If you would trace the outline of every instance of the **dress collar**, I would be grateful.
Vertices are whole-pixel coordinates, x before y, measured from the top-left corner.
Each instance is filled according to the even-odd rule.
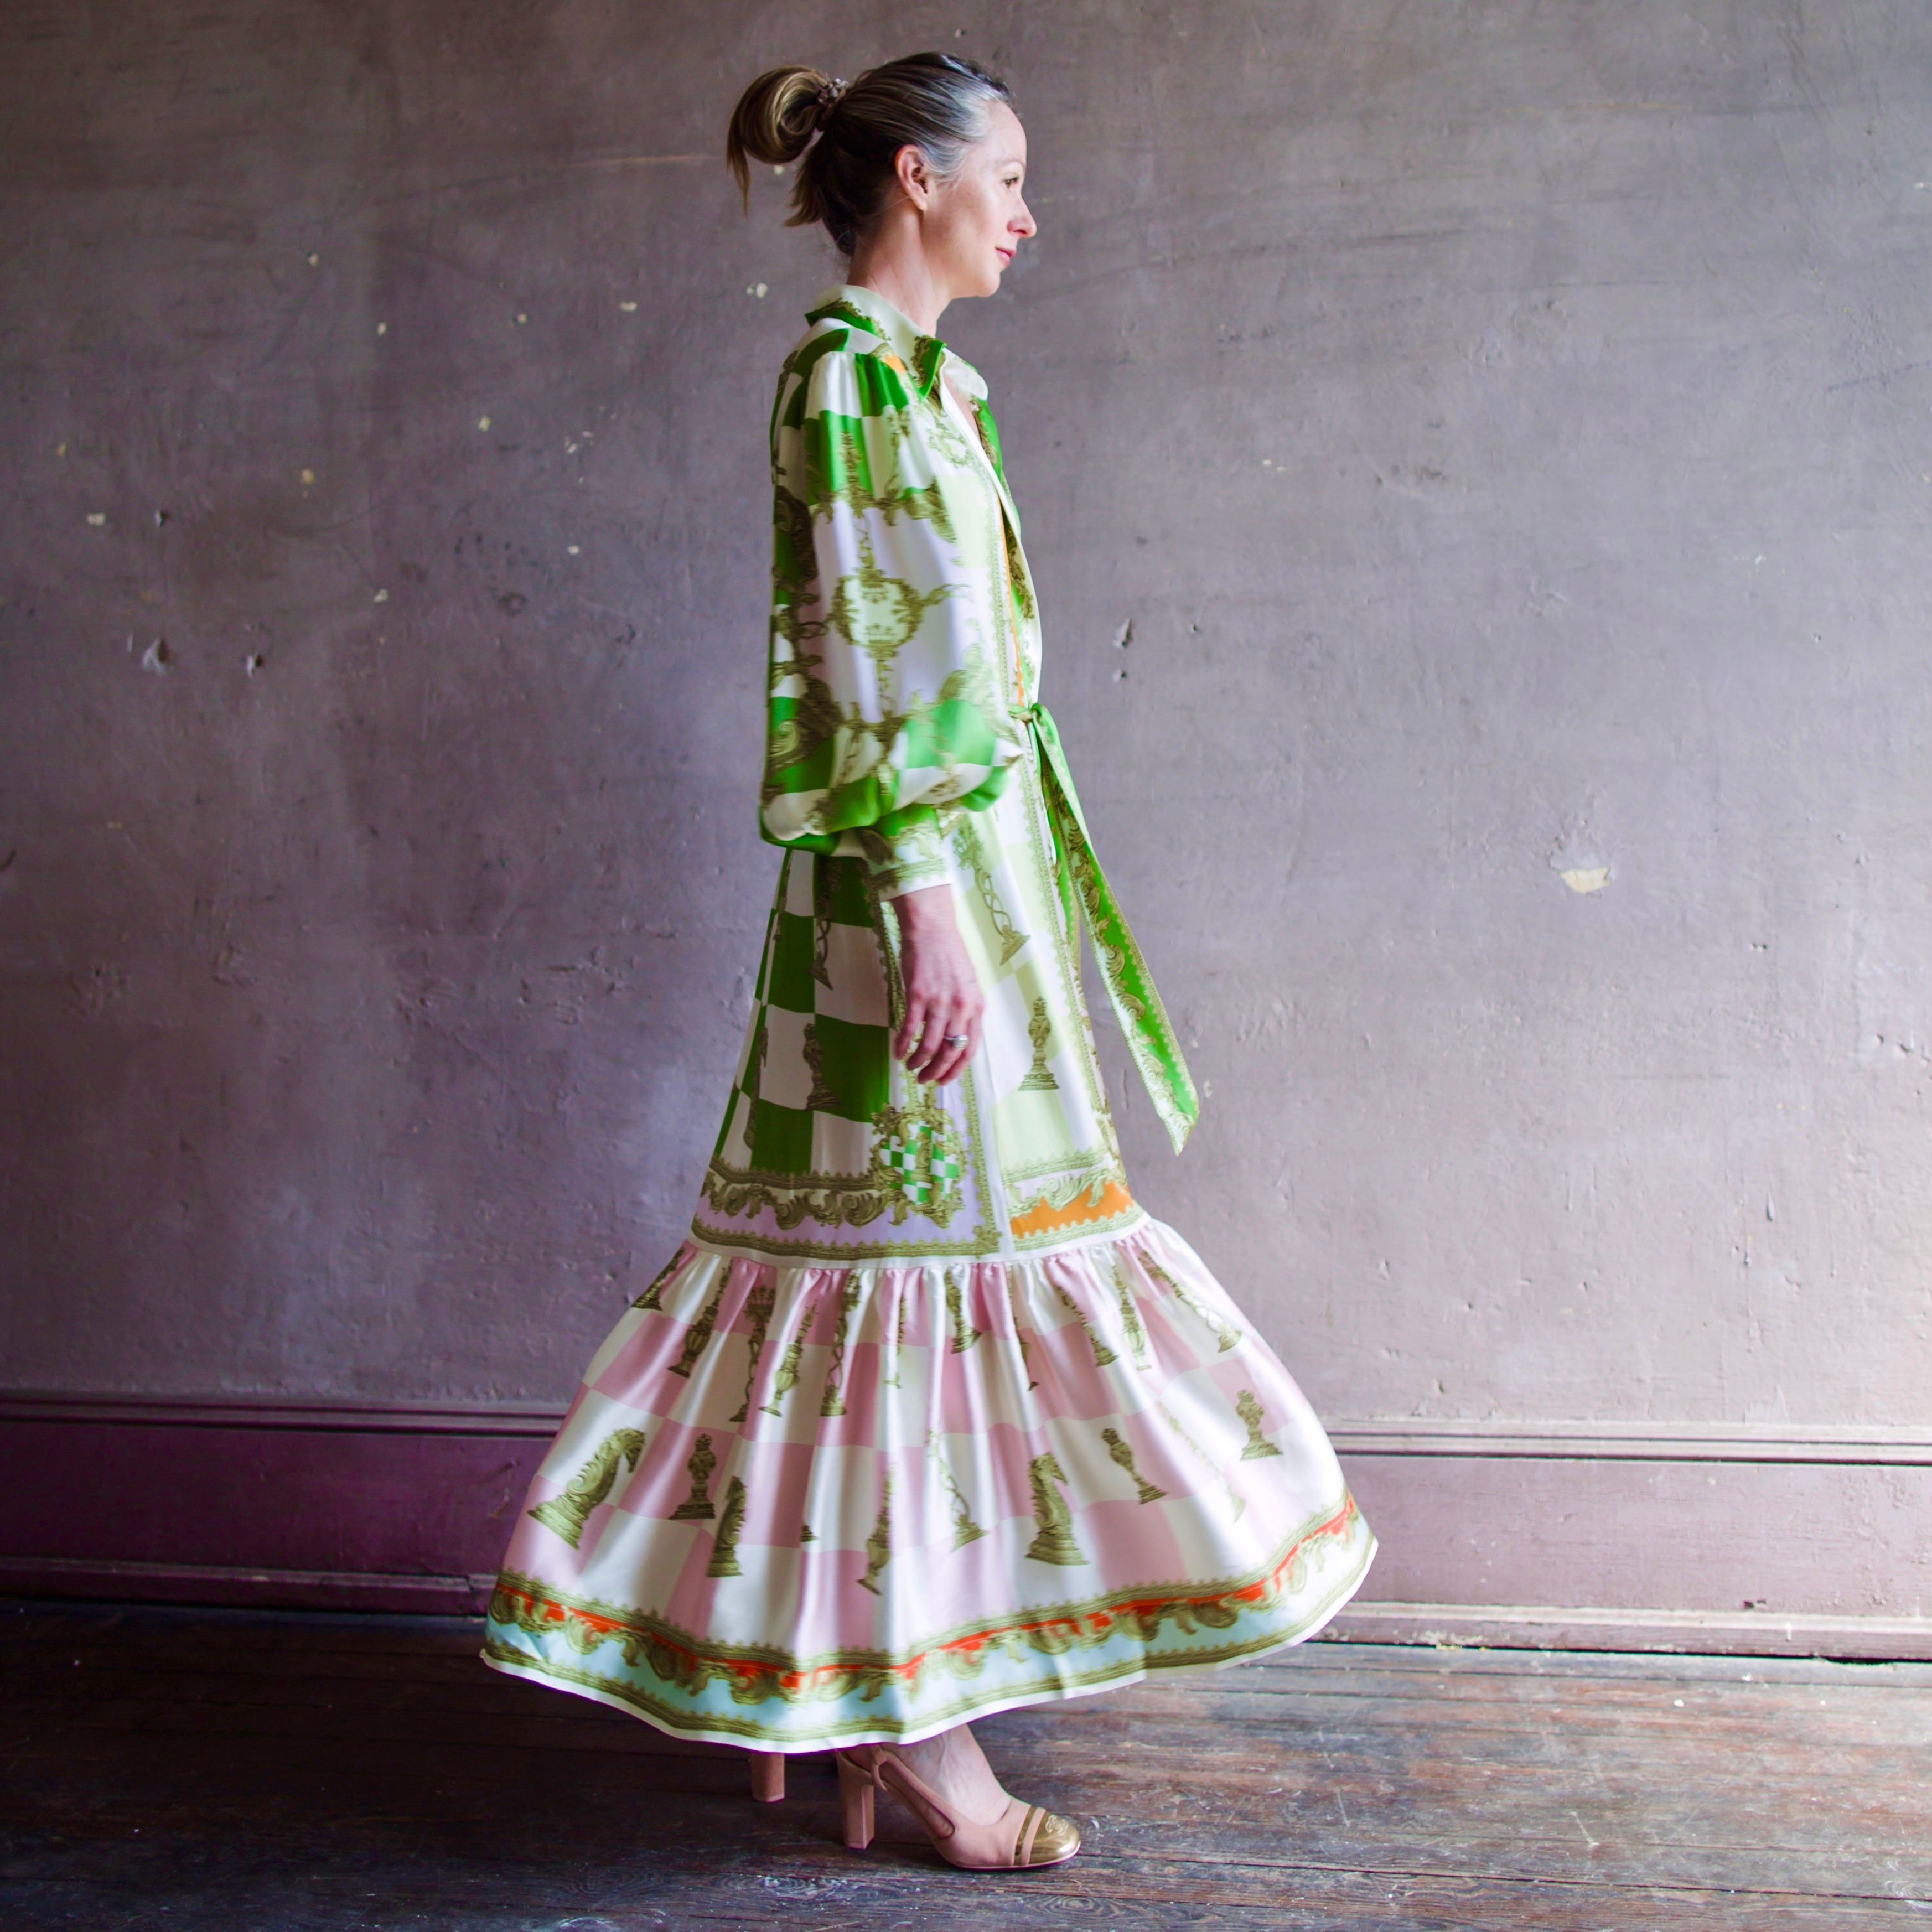
[[[979,372],[938,338],[921,334],[910,319],[877,292],[858,284],[841,284],[821,292],[807,312],[807,320],[814,322],[828,316],[839,316],[880,337],[903,366],[922,398],[932,399],[943,374],[950,377],[955,388],[976,402],[986,396],[987,387]]]

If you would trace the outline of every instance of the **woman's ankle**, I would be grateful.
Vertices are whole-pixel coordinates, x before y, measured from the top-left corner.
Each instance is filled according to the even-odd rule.
[[[1010,1802],[968,1726],[962,1725],[911,1744],[897,1747],[908,1769],[934,1792],[959,1810],[970,1822],[983,1824],[994,1822]]]

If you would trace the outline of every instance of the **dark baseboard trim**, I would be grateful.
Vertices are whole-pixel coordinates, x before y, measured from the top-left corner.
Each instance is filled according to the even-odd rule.
[[[1329,1432],[1382,1549],[1370,1583],[1378,1599],[1343,1612],[1335,1635],[1359,1641],[1859,1656],[1932,1656],[1919,1608],[1932,1602],[1932,1558],[1922,1526],[1932,1515],[1932,1429],[1408,1420],[1335,1422]],[[538,1461],[565,1412],[559,1403],[414,1402],[248,1394],[170,1397],[25,1391],[0,1396],[0,1591],[71,1598],[470,1614],[478,1610]]]
[[[1357,1600],[1340,1612],[1322,1634],[1321,1642],[1436,1648],[1602,1652],[1658,1654],[1809,1657],[1860,1660],[1932,1661],[1932,1619],[1536,1606],[1385,1603]],[[478,1617],[487,1605],[494,1576],[404,1576],[200,1565],[0,1558],[0,1598]]]
[[[1329,1426],[1330,1439],[1342,1455],[1497,1458],[1924,1467],[1932,1466],[1932,1425],[1708,1424],[1586,1421],[1446,1420],[1411,1419],[1341,1421]]]
[[[495,1580],[493,1576],[405,1575],[169,1563],[0,1556],[0,1595],[121,1602],[469,1616],[482,1612]]]
[[[0,1489],[0,1587],[26,1592],[139,1600],[470,1613],[479,1601],[472,1577],[494,1570],[557,1416],[554,1411],[212,1399],[184,1401],[39,1396],[0,1400],[0,1464],[10,1478]]]
[[[123,1426],[148,1426],[410,1434],[464,1434],[547,1440],[556,1432],[566,1412],[563,1403],[503,1402],[439,1403],[350,1399],[325,1400],[259,1394],[158,1396],[88,1393],[0,1391],[0,1424],[11,1420]]]
[[[1669,1654],[1820,1657],[1862,1660],[1932,1660],[1932,1618],[1872,1616],[1536,1606],[1392,1603],[1356,1600],[1337,1616],[1323,1634],[1331,1640],[1362,1643],[1420,1645],[1436,1647],[1599,1651]]]

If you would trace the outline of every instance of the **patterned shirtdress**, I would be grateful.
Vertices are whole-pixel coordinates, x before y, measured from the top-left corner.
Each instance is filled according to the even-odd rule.
[[[776,514],[764,836],[784,850],[746,1042],[688,1239],[598,1350],[531,1489],[492,1598],[484,1658],[497,1668],[607,1702],[668,1730],[780,1752],[920,1738],[993,1711],[1135,1682],[1151,1671],[1228,1664],[1308,1636],[1358,1588],[1375,1546],[1317,1420],[1286,1370],[1186,1243],[1131,1198],[1096,1063],[1078,968],[1083,918],[1136,1064],[1178,1149],[1196,1114],[1193,1090],[1158,998],[1094,854],[1056,731],[1038,700],[1041,632],[996,430],[978,373],[870,290],[847,285],[822,295],[782,371],[770,430]],[[912,1081],[889,1049],[900,992],[896,897],[945,882],[988,1000],[981,1043],[966,1074],[943,1090]]]

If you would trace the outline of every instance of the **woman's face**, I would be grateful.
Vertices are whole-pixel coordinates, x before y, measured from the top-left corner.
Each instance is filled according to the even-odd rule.
[[[924,213],[923,238],[928,261],[953,298],[989,296],[996,291],[1022,238],[1034,235],[1036,226],[1022,196],[1027,154],[1026,134],[1017,116],[1003,101],[991,103],[987,132],[968,150],[959,172],[952,181],[933,184]]]

